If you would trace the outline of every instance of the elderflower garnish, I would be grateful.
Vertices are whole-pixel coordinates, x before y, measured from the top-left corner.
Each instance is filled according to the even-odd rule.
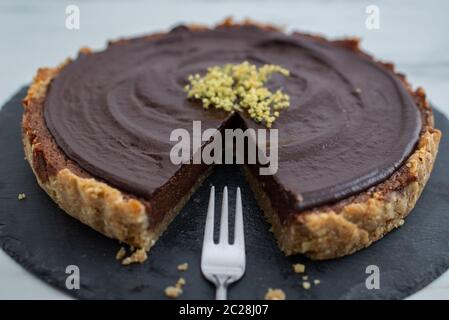
[[[273,92],[264,86],[272,73],[279,73],[285,76],[289,76],[289,71],[277,65],[265,65],[258,67],[246,61],[240,64],[227,64],[223,66],[215,66],[208,68],[207,73],[202,77],[198,74],[190,75],[188,78],[189,83],[185,88],[189,98],[201,101],[204,108],[207,109],[211,106],[217,109],[221,109],[228,112],[241,111],[246,110],[249,116],[257,122],[264,123],[266,127],[270,128],[272,124],[279,116],[281,110],[287,108],[290,104],[290,97],[280,90]]]

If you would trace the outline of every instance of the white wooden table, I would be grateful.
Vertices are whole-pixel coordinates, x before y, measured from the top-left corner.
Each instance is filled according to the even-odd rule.
[[[324,34],[331,37],[339,37],[353,35],[362,37],[364,48],[378,57],[395,62],[399,70],[405,72],[413,85],[420,85],[425,88],[432,102],[449,116],[449,0],[415,1],[405,0],[387,1],[371,0],[367,1],[359,0],[330,1],[320,0],[294,1],[246,0],[209,1],[203,0],[119,1],[43,0],[39,1],[1,0],[0,7],[0,106],[20,87],[30,82],[37,68],[43,66],[53,66],[62,61],[68,56],[74,56],[80,46],[89,46],[95,49],[103,48],[107,40],[123,36],[131,36],[158,30],[164,30],[180,22],[197,22],[213,24],[230,15],[238,19],[246,17],[283,26],[288,30],[296,29]],[[25,271],[0,249],[0,299],[34,299],[65,299],[69,297],[45,284]],[[421,291],[413,295],[411,299],[449,299],[449,271]],[[76,4],[80,10],[80,30],[67,30],[65,22],[65,11],[68,4]],[[368,5],[377,5],[380,10],[380,28],[368,30],[365,24],[367,16],[365,10]]]

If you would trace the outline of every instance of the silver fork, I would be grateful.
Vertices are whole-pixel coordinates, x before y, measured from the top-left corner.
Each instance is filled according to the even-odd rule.
[[[203,243],[201,262],[201,270],[204,276],[210,281],[216,285],[216,300],[226,300],[227,294],[227,287],[232,283],[240,279],[244,275],[246,263],[243,218],[240,188],[237,188],[234,235],[234,244],[229,244],[228,223],[228,198],[227,187],[224,187],[223,194],[221,216],[220,227],[219,242],[215,243],[213,238],[214,230],[215,189],[213,185],[211,189],[207,215]]]

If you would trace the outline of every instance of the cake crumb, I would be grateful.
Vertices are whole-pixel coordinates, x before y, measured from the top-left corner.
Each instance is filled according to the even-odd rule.
[[[174,286],[170,286],[165,289],[165,295],[170,298],[178,298],[183,292],[183,290],[179,287]]]
[[[306,281],[305,280],[302,284],[303,288],[307,290],[310,289],[311,285],[310,282]]]
[[[286,298],[286,296],[283,290],[279,289],[273,289],[269,288],[264,298],[266,300],[285,300]]]
[[[304,280],[308,280],[308,276],[306,275],[305,275],[301,278]]]
[[[121,259],[125,258],[126,254],[126,251],[124,247],[122,245],[118,251],[116,255],[116,259],[119,260],[123,260]]]
[[[179,278],[175,286],[178,288],[182,288],[182,285],[183,287],[186,283],[185,279],[182,277],[180,278]]]
[[[122,262],[123,265],[128,265],[134,263],[143,263],[147,258],[147,254],[145,250],[146,249],[138,249],[132,253],[129,257],[125,258]]]
[[[175,286],[168,286],[165,290],[165,295],[170,298],[178,298],[183,292],[182,287],[186,284],[186,280],[184,278],[180,277],[176,283]]]
[[[361,94],[362,92],[363,91],[359,88],[355,88],[354,91],[356,94]]]
[[[304,273],[305,271],[305,265],[300,263],[296,263],[298,264],[293,264],[293,268],[295,273]]]
[[[181,263],[183,264],[179,264],[177,267],[177,270],[180,271],[187,271],[189,266],[188,263]]]
[[[405,222],[404,219],[401,219],[400,221],[399,219],[398,226],[402,226]]]
[[[316,285],[320,284],[320,280],[316,279],[312,282]]]
[[[19,193],[18,196],[18,200],[24,200],[26,198],[26,194],[24,193]]]

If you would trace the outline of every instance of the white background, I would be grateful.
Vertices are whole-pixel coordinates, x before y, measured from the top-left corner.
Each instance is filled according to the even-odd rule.
[[[88,46],[95,49],[103,48],[107,40],[127,36],[133,36],[158,30],[165,30],[181,22],[198,22],[213,24],[231,15],[238,19],[249,17],[262,22],[269,22],[285,27],[287,31],[294,29],[324,34],[330,37],[359,36],[363,39],[362,46],[377,57],[395,62],[398,69],[406,74],[413,86],[424,86],[433,104],[449,116],[449,0],[418,1],[402,0],[342,0],[338,1],[314,0],[301,1],[239,0],[145,1],[141,0],[121,1],[96,0],[92,1],[0,0],[0,105],[7,101],[20,87],[30,82],[37,68],[43,66],[54,66],[69,56],[74,57],[81,46]],[[0,249],[0,299],[25,298],[55,299],[68,297],[43,283],[26,272]],[[449,299],[449,271],[441,277],[411,298]],[[76,31],[70,31],[65,28],[65,7],[70,4],[78,5],[81,12],[81,29]],[[366,15],[365,10],[370,3],[380,7],[380,30],[368,30],[365,26]]]

